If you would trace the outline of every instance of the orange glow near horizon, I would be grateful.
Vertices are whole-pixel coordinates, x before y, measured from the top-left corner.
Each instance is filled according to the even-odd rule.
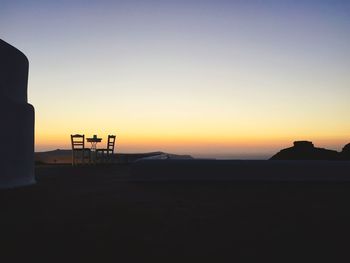
[[[117,134],[117,148],[119,152],[138,152],[163,151],[172,153],[214,156],[223,154],[227,155],[252,154],[256,153],[269,155],[283,148],[290,147],[295,140],[308,140],[313,142],[316,146],[339,150],[349,141],[350,125],[344,112],[348,112],[346,96],[337,97],[337,107],[325,108],[322,101],[313,102],[313,97],[300,99],[299,105],[288,103],[284,100],[274,100],[270,102],[264,102],[260,97],[244,95],[241,99],[235,98],[235,103],[228,101],[226,97],[215,98],[217,92],[211,91],[212,98],[208,95],[198,100],[199,95],[192,101],[179,97],[174,94],[170,97],[151,97],[153,105],[146,99],[129,97],[128,101],[113,101],[106,97],[108,107],[97,100],[96,104],[102,107],[89,106],[87,102],[80,105],[65,102],[67,106],[63,109],[57,104],[43,106],[39,104],[36,108],[36,151],[70,148],[70,134],[84,134],[89,137],[95,134],[105,139],[99,146],[103,147],[108,134]],[[50,107],[50,115],[44,110]],[[177,105],[176,101],[181,99],[181,104]],[[295,101],[299,96],[295,95]],[[62,104],[65,98],[61,98]]]
[[[260,154],[268,156],[284,148],[291,147],[294,140],[312,140],[316,147],[322,147],[339,150],[348,142],[346,136],[342,137],[334,138],[334,136],[325,137],[309,136],[297,136],[293,135],[281,136],[270,134],[258,136],[253,134],[240,135],[224,134],[225,133],[215,135],[206,133],[190,134],[168,134],[154,133],[142,134],[122,132],[116,132],[110,134],[117,134],[116,151],[125,153],[140,152],[162,151],[170,153],[183,154],[190,154],[196,156],[214,156],[229,155],[236,156],[248,154]],[[46,135],[40,133],[36,135],[36,151],[42,151],[58,149],[70,149],[70,132],[66,134]],[[94,133],[103,139],[98,147],[104,147],[108,133],[104,132],[95,132],[89,131],[87,132],[75,132],[85,134],[86,137],[91,137]],[[89,147],[89,143],[87,143],[86,147]]]
[[[296,122],[269,118],[269,122],[260,119],[247,121],[239,119],[231,122],[227,119],[213,118],[207,121],[195,118],[180,119],[174,115],[172,119],[160,118],[159,122],[155,119],[141,119],[129,121],[128,117],[119,119],[119,126],[115,123],[108,123],[104,118],[92,117],[88,121],[81,116],[82,121],[75,122],[67,115],[68,120],[47,120],[43,123],[38,121],[36,127],[36,147],[37,151],[61,148],[70,148],[70,134],[85,134],[87,138],[95,134],[105,139],[109,133],[117,135],[117,144],[119,149],[124,152],[137,151],[174,151],[178,153],[205,152],[226,151],[224,152],[261,151],[269,152],[291,145],[294,140],[312,140],[316,146],[339,149],[349,141],[346,133],[341,131],[350,131],[350,124],[336,126],[332,125],[325,127],[317,120],[309,124],[307,119],[300,119]],[[334,134],[335,128],[339,129],[338,134]],[[94,127],[104,127],[98,130]],[[336,120],[332,123],[337,124]]]

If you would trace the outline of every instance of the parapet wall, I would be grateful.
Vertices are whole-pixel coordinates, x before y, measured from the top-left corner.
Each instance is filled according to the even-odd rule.
[[[8,188],[21,186],[35,183],[34,168],[34,110],[33,106],[27,103],[27,93],[28,71],[29,65],[28,60],[24,54],[9,44],[0,39],[0,117],[1,123],[0,134],[2,150],[0,152],[0,188]]]

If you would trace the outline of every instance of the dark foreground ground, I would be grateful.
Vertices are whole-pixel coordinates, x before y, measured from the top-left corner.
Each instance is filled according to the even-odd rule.
[[[243,261],[314,262],[321,259],[331,262],[350,262],[350,182],[246,182],[242,181],[214,182],[206,181],[130,182],[130,167],[126,165],[118,165],[89,167],[53,166],[36,167],[37,185],[13,190],[0,191],[1,223],[1,256],[10,256],[15,260],[21,257],[25,259],[43,259],[47,262],[57,261],[64,262],[79,262],[84,261],[105,262],[110,258],[124,262],[126,256],[131,261],[138,259],[144,262],[154,259],[163,259],[163,262],[196,262],[207,259],[214,261]]]

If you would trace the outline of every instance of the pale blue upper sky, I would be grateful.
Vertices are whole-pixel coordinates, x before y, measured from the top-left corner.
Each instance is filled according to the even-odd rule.
[[[350,140],[350,111],[349,107],[350,89],[350,1],[242,1],[204,0],[190,1],[6,1],[0,0],[0,37],[22,50],[30,58],[29,100],[36,108],[37,150],[61,148],[64,136],[77,131],[106,134],[115,129],[121,140],[121,151],[162,150],[191,153],[220,154],[238,154],[244,152],[272,152],[294,139],[308,139],[326,147],[341,148],[342,144]],[[223,150],[222,144],[210,141],[205,149],[192,144],[175,147],[171,141],[184,141],[200,133],[205,140],[216,136],[227,140],[228,147]],[[131,141],[140,142],[152,138],[155,143],[132,145]],[[271,142],[274,136],[281,144],[269,146],[261,141]],[[243,144],[247,140],[257,142],[256,148],[249,143]],[[164,136],[160,144],[154,137]]]

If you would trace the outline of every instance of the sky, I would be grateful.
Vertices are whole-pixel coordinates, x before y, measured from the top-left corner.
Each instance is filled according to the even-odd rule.
[[[70,134],[82,133],[89,137],[95,134],[104,139],[100,147],[104,146],[108,134],[117,134],[117,152],[134,152],[161,151],[193,155],[197,157],[234,158],[267,158],[280,149],[290,147],[295,140],[311,140],[317,146],[339,150],[350,141],[350,1],[330,0],[242,1],[209,0],[75,1],[14,1],[0,0],[0,38],[17,47],[26,54],[30,62],[28,90],[28,97],[36,112],[35,134],[35,151],[70,148]]]

